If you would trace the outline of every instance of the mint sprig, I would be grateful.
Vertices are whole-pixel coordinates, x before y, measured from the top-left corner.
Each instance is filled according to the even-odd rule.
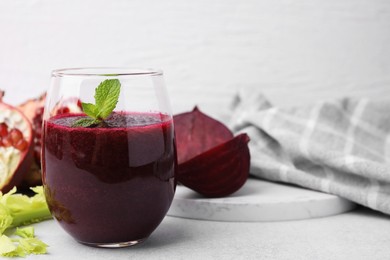
[[[95,100],[95,104],[82,102],[82,109],[85,114],[89,117],[76,120],[72,125],[72,127],[92,127],[106,124],[103,122],[112,112],[115,108],[118,102],[120,91],[121,85],[119,79],[107,79],[100,83],[98,87],[95,90],[95,94],[94,96]]]

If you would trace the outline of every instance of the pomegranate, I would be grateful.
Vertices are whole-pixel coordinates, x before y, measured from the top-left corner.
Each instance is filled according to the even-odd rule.
[[[208,116],[195,107],[193,111],[176,115],[174,117],[176,137],[178,161],[178,174],[177,178],[180,183],[197,192],[207,197],[223,197],[232,194],[244,185],[249,175],[250,155],[248,146],[249,138],[246,134],[241,134],[235,137],[231,131],[222,123]]]
[[[41,165],[42,127],[44,109],[44,105],[46,100],[46,93],[44,93],[37,98],[31,99],[24,102],[17,107],[24,113],[31,123],[34,134],[33,146],[34,158],[35,159],[30,169],[28,174],[26,174],[20,186],[22,188],[27,188],[32,186],[36,186],[41,184],[41,170],[40,172]],[[61,114],[75,112],[81,112],[81,101],[76,98],[70,98],[63,100],[59,105],[58,103],[53,111],[54,114]],[[0,132],[1,134],[1,127]]]
[[[34,134],[34,154],[35,162],[40,169],[40,156],[41,146],[42,124],[42,120],[44,108],[46,97],[46,93],[44,93],[38,97],[34,99],[30,99],[26,101],[20,105],[18,107],[21,111],[28,119],[32,126]]]
[[[28,189],[30,187],[40,185],[42,184],[40,167],[41,168],[40,160],[41,158],[41,145],[42,125],[42,121],[44,108],[44,104],[46,99],[46,93],[44,93],[37,98],[31,99],[24,102],[17,107],[28,119],[32,126],[33,134],[34,137],[33,142],[33,155],[34,159],[32,163],[28,173],[24,175],[24,177],[18,188],[24,189]]]
[[[46,98],[46,93],[44,93],[38,97],[34,99],[30,99],[19,105],[18,107],[26,116],[29,120],[32,126],[34,133],[34,154],[35,160],[40,168],[41,151],[41,147],[42,127],[44,107],[45,102]],[[77,113],[81,111],[81,102],[76,98],[71,98],[69,99],[65,99],[62,103],[57,105],[57,108],[53,110],[54,114],[61,114],[73,112]]]
[[[60,115],[58,114],[75,113],[81,113],[82,111],[82,104],[81,100],[75,97],[71,97],[62,100],[57,104],[56,105],[51,114],[51,116]]]
[[[27,117],[17,108],[3,102],[4,91],[0,91],[0,192],[5,193],[12,189],[15,186],[19,185],[23,178],[28,172],[31,166],[33,158],[32,148],[33,136],[32,127]]]

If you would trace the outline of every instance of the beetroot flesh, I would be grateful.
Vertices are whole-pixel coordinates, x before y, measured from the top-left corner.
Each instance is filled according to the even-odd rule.
[[[250,155],[247,143],[249,142],[249,137],[245,134],[241,134],[236,137],[212,149],[207,151],[180,165],[179,166],[178,181],[189,188],[207,197],[223,197],[231,194],[240,189],[245,183],[248,177],[249,173]]]

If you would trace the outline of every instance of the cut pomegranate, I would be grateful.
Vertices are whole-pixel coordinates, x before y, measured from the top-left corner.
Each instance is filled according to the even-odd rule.
[[[40,171],[41,165],[42,125],[44,109],[44,106],[46,98],[46,92],[39,97],[34,99],[30,99],[18,106],[18,107],[26,116],[29,120],[32,126],[34,134],[34,141],[33,152],[35,160],[29,172],[25,177],[20,187],[23,188],[27,188],[32,186],[36,186],[41,184],[41,173]],[[61,114],[73,112],[81,112],[81,101],[76,98],[68,98],[56,106],[56,107],[53,111],[54,114]]]
[[[202,113],[199,109],[195,107],[194,111],[174,116],[178,159],[178,181],[182,184],[207,197],[221,197],[230,195],[241,188],[245,183],[249,175],[250,155],[248,146],[249,138],[246,134],[241,134],[234,138],[232,133],[226,126]]]
[[[15,128],[11,129],[11,130],[8,135],[9,135],[11,141],[13,146],[15,146],[15,144],[22,140],[23,140],[23,136],[22,132],[18,129],[16,128]]]
[[[0,123],[0,137],[6,137],[8,134],[8,128],[7,124],[3,122],[4,123]]]
[[[20,139],[16,142],[15,142],[13,146],[17,149],[21,151],[24,151],[28,146],[28,145],[27,141],[23,139]]]
[[[67,107],[61,107],[57,110],[57,114],[65,114],[70,112],[70,109]]]
[[[46,93],[44,93],[38,97],[34,99],[30,99],[18,106],[18,107],[22,112],[28,119],[32,126],[34,134],[34,154],[35,162],[40,168],[40,156],[41,144],[42,122],[43,114],[46,97]]]
[[[12,140],[10,136],[6,136],[2,138],[2,146],[7,147],[11,147],[12,145]]]
[[[33,140],[33,155],[34,159],[29,171],[24,177],[21,183],[18,188],[24,189],[24,188],[28,189],[30,187],[40,185],[42,184],[40,167],[41,167],[40,161],[41,155],[41,145],[42,125],[42,121],[45,101],[46,99],[46,93],[44,93],[37,98],[30,99],[23,103],[17,107],[25,114],[32,126],[34,139]]]
[[[82,107],[81,102],[78,98],[74,97],[70,97],[72,98],[67,98],[65,99],[60,101],[55,107],[51,113],[51,116],[53,116],[61,114],[74,113],[78,113],[82,112]]]
[[[22,181],[23,177],[27,174],[32,163],[32,147],[33,134],[31,124],[24,114],[17,108],[3,102],[4,91],[0,91],[0,126],[1,130],[0,159],[0,191],[4,193],[7,192]]]

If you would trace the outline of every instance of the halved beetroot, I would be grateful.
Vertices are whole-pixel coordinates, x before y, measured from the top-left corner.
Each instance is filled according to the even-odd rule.
[[[0,91],[0,124],[1,128],[0,143],[0,190],[2,193],[6,193],[15,186],[19,185],[23,178],[28,172],[32,164],[33,158],[33,133],[31,124],[24,114],[17,108],[3,102],[4,91]]]
[[[196,106],[193,111],[180,114],[174,116],[174,122],[176,131],[176,142],[178,153],[178,163],[180,164],[187,161],[204,152],[218,145],[230,140],[234,137],[232,133],[224,124],[204,114]]]
[[[245,134],[241,134],[231,140],[201,154],[186,162],[179,165],[178,181],[184,185],[207,197],[223,197],[231,194],[240,189],[245,183],[249,174],[250,155],[247,143],[249,142],[249,137]]]
[[[245,183],[249,174],[250,154],[248,146],[249,138],[246,134],[240,134],[236,138],[226,126],[201,112],[196,106],[193,111],[174,116],[178,159],[178,174],[177,178],[180,183],[207,197],[221,197],[229,195],[241,188]]]

